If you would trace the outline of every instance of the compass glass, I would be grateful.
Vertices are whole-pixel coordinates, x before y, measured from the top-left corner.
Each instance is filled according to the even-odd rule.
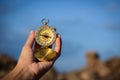
[[[36,38],[37,43],[43,47],[46,47],[51,45],[55,42],[56,36],[55,30],[52,28],[48,26],[45,26],[41,27],[37,30],[35,34],[36,35],[35,39]]]

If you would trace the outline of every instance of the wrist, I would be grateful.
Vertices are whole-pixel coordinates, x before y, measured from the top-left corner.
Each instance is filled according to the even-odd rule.
[[[3,78],[3,80],[9,80],[7,79],[12,80],[34,80],[35,78],[35,76],[29,68],[30,67],[24,67],[16,66],[8,75]]]

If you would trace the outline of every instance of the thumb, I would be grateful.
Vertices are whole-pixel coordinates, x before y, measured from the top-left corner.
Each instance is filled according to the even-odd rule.
[[[26,47],[32,47],[34,42],[35,34],[33,30],[30,32],[30,33],[28,38],[25,44]]]

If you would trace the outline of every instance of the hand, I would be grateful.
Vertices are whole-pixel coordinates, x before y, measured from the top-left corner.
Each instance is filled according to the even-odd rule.
[[[22,49],[21,54],[20,56],[17,64],[13,71],[10,72],[12,73],[10,73],[5,77],[2,79],[5,80],[11,79],[18,80],[32,80],[36,79],[34,80],[41,78],[53,65],[56,60],[60,55],[62,43],[61,44],[61,39],[60,35],[57,36],[55,44],[56,45],[54,50],[57,52],[57,56],[55,60],[47,62],[37,62],[33,55],[34,53],[34,49],[32,48],[34,43],[34,40],[35,36],[34,31],[31,31],[29,36],[23,48]],[[10,77],[12,78],[9,78]]]

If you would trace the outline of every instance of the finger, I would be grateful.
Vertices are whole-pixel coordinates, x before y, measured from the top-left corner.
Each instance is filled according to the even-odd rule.
[[[55,51],[56,51],[58,55],[60,55],[62,44],[62,42],[60,34],[59,33],[56,39],[55,46]]]
[[[35,34],[33,30],[30,32],[30,33],[25,45],[27,47],[31,47],[31,49],[34,43]]]

